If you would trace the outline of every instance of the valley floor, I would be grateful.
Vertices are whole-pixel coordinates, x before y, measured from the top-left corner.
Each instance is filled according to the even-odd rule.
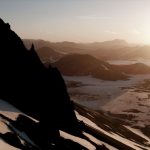
[[[117,118],[121,118],[132,126],[149,131],[150,121],[150,87],[148,82],[150,82],[150,75],[148,74],[146,75],[135,75],[130,78],[130,80],[124,81],[104,81],[96,79],[93,78],[89,76],[81,77],[75,77],[77,76],[72,77],[66,76],[64,77],[68,87],[71,98],[76,102],[89,108],[96,110],[103,110],[103,111],[108,113],[112,116]]]
[[[71,99],[78,103],[79,103],[90,108],[98,110],[102,108],[102,107],[106,105],[113,100],[114,100],[122,95],[123,95],[128,92],[130,88],[134,89],[136,85],[137,85],[146,79],[150,79],[150,75],[149,74],[147,75],[137,75],[131,76],[130,80],[125,80],[127,81],[122,80],[116,81],[105,81],[93,78],[89,76],[64,76],[64,78],[68,87],[68,91],[71,97]]]

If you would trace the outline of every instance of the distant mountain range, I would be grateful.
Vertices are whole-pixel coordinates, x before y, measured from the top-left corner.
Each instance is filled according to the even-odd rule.
[[[111,60],[126,59],[124,60],[133,59],[143,58],[146,59],[150,59],[150,46],[142,45],[138,45],[127,43],[127,42],[123,40],[117,39],[110,41],[99,42],[89,43],[84,43],[66,42],[68,41],[62,42],[51,42],[42,40],[38,40],[24,39],[24,43],[28,49],[33,42],[34,44],[36,49],[38,49],[44,47],[49,47],[57,51],[68,53],[72,53],[89,54],[96,57],[97,58],[103,60]]]
[[[100,46],[97,50],[91,51],[89,50],[87,53],[92,55],[100,59],[107,60],[135,60],[140,58],[145,59],[150,59],[150,46],[131,46],[129,45],[117,47],[118,46],[113,46],[111,47],[106,45],[101,47]]]
[[[138,63],[130,65],[111,65],[104,60],[118,60],[122,59],[133,60],[137,58],[137,59],[142,57],[146,58],[150,57],[150,53],[149,46],[135,46],[127,43],[126,41],[117,39],[115,40],[102,42],[92,43],[82,44],[84,43],[63,42],[59,42],[55,43],[50,42],[41,40],[25,40],[24,42],[26,46],[26,47],[30,47],[30,44],[34,43],[36,48],[37,48],[37,53],[45,65],[50,65],[48,64],[52,63],[59,68],[62,74],[67,75],[72,75],[83,76],[90,75],[96,78],[102,79],[105,80],[124,80],[128,79],[128,75],[131,74],[145,74],[150,73],[150,67],[140,63]]]

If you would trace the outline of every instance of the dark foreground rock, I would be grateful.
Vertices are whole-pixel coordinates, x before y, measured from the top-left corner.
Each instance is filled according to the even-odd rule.
[[[17,35],[17,34],[10,29],[10,25],[4,22],[0,18],[0,80],[0,86],[1,84],[0,93],[0,98],[12,104],[26,114],[30,116],[39,121],[37,128],[41,128],[45,130],[45,135],[42,136],[44,137],[55,134],[57,135],[59,129],[72,132],[77,130],[77,128],[79,132],[77,119],[74,112],[74,107],[72,102],[71,102],[67,92],[66,86],[62,77],[59,71],[55,68],[51,67],[47,68],[43,65],[35,51],[33,44],[30,50],[26,49],[21,39]]]

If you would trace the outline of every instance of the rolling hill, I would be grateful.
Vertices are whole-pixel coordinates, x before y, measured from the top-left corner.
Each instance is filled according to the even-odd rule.
[[[53,64],[58,67],[62,74],[70,76],[70,75],[73,76],[77,75],[78,76],[93,76],[93,77],[105,80],[124,80],[128,78],[129,77],[119,71],[116,71],[109,63],[102,61],[99,60],[94,57],[87,54],[70,54],[65,56]]]

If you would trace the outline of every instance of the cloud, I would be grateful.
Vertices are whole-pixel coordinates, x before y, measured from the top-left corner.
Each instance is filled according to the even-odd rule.
[[[109,34],[118,35],[119,33],[114,31],[106,30],[108,31],[104,31],[104,32]]]

